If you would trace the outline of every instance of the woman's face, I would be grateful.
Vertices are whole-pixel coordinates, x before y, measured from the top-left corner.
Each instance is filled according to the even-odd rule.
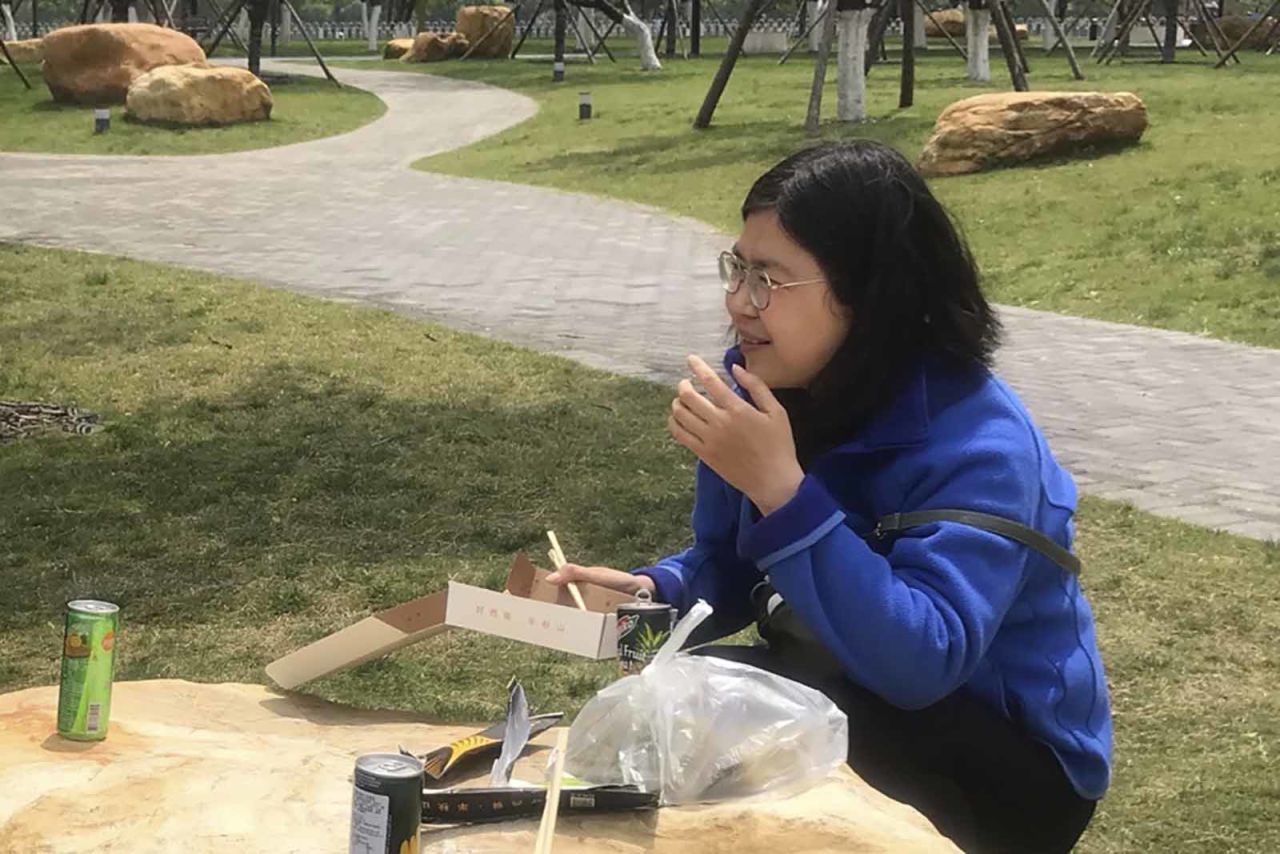
[[[726,306],[738,336],[748,371],[758,376],[771,388],[805,388],[817,377],[849,333],[850,321],[847,311],[835,301],[817,260],[784,231],[774,210],[766,210],[748,215],[733,251],[748,265],[762,269],[776,285],[816,279],[820,281],[791,288],[777,288],[771,291],[768,306],[762,310],[752,305],[747,285],[740,286],[735,294],[726,294]]]

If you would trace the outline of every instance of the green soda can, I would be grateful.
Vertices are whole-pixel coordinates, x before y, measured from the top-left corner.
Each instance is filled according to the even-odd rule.
[[[90,741],[105,739],[107,733],[114,666],[114,648],[118,626],[118,606],[107,602],[92,600],[74,600],[67,605],[61,672],[57,726],[58,734],[71,740]]]

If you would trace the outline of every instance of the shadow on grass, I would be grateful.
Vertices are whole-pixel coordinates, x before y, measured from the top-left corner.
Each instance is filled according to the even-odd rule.
[[[331,595],[370,609],[385,607],[443,585],[451,577],[492,586],[502,580],[513,552],[539,546],[551,517],[571,521],[575,542],[614,543],[644,554],[654,541],[655,518],[679,521],[664,498],[627,485],[627,470],[644,456],[609,444],[611,413],[556,398],[527,407],[496,400],[420,401],[390,399],[376,386],[335,379],[322,370],[288,364],[266,365],[222,397],[158,400],[131,413],[105,413],[106,428],[92,437],[33,439],[5,447],[0,463],[15,498],[0,521],[6,559],[0,566],[7,607],[0,611],[0,628],[24,628],[43,622],[70,597],[110,598],[136,621],[180,622],[213,612],[250,622],[304,611]]]

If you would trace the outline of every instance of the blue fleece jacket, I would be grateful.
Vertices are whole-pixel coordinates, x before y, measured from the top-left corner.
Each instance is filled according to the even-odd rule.
[[[999,535],[957,523],[931,523],[882,540],[870,536],[876,520],[890,513],[932,509],[966,509],[997,515],[1029,525],[1070,549],[1077,494],[1073,480],[1054,460],[1041,434],[1012,390],[984,369],[956,371],[927,363],[905,383],[899,395],[856,436],[813,460],[795,497],[764,518],[746,498],[703,464],[697,465],[692,548],[636,571],[654,579],[658,597],[684,612],[701,597],[715,608],[720,629],[737,632],[756,618],[749,593],[765,576],[820,640],[838,657],[848,677],[900,708],[921,709],[963,687],[1052,749],[1081,797],[1099,799],[1109,784],[1111,747],[1109,699],[1091,611],[1076,579],[1039,553]],[[735,348],[726,355],[726,365],[742,361]]]

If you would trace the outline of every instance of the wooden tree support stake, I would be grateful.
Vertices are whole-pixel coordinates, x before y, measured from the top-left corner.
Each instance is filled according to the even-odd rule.
[[[505,16],[493,22],[475,43],[469,46],[467,50],[460,58],[460,60],[466,60],[480,47],[501,27],[506,24],[508,20],[514,20],[517,10],[521,9],[521,4],[518,4],[508,9]]]
[[[991,0],[992,22],[996,28],[998,39],[1010,73],[1013,86],[1015,91],[1022,92],[1029,91],[1024,71],[1013,43],[1016,37],[1009,29],[1008,20],[1003,9],[1003,0]]]
[[[339,82],[332,73],[307,32],[303,21],[290,0],[280,0],[290,13],[293,20],[302,34],[313,56],[321,68],[325,76],[338,88],[342,88]]]
[[[836,26],[835,0],[830,0],[829,12],[824,21],[817,54],[805,124],[805,132],[810,135],[816,135],[820,127],[822,94],[825,83],[826,71],[830,53],[835,38]]]
[[[941,24],[936,18],[931,10],[924,4],[923,0],[916,0],[916,7],[930,20],[962,58],[968,60],[967,52]],[[1048,0],[1042,0],[1047,3]]]
[[[693,124],[694,129],[704,129],[709,127],[716,108],[739,57],[748,32],[769,0],[750,0],[734,33],[726,53],[707,93]]]
[[[0,36],[0,53],[3,53],[4,57],[21,81],[27,90],[31,90],[32,86],[10,53],[4,39]]]
[[[1043,6],[1056,38],[1054,45],[1062,44],[1065,48],[1073,76],[1077,80],[1084,80],[1085,76],[1080,67],[1075,52],[1068,39],[1066,31],[1053,12],[1048,0],[1040,0]],[[1052,52],[1052,47],[1045,56]]]

